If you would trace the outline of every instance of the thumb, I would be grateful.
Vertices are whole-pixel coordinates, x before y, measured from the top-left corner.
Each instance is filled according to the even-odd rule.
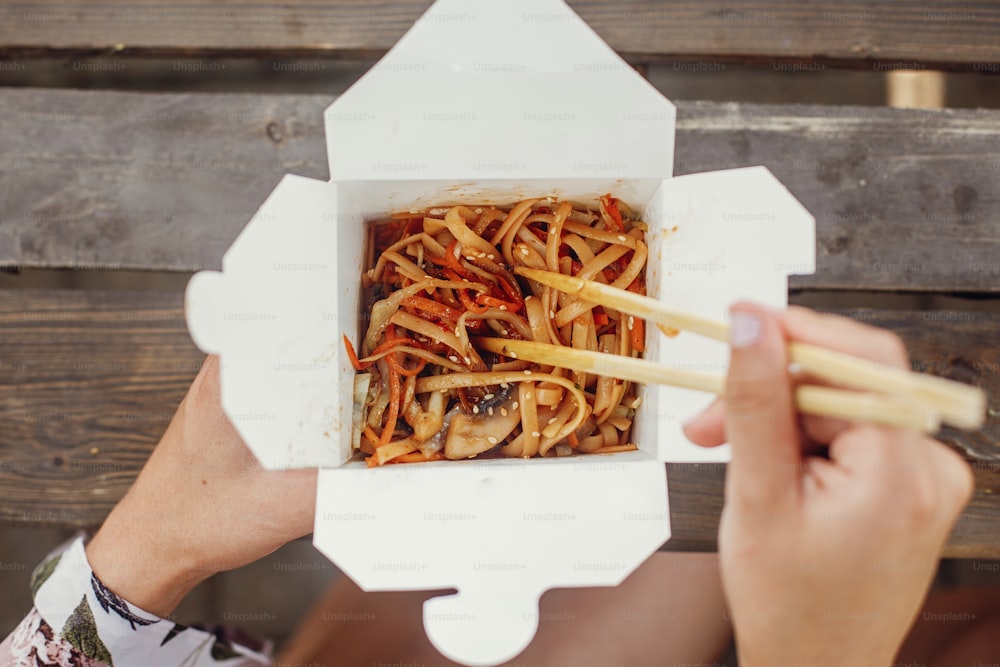
[[[767,503],[787,499],[788,494],[796,491],[802,454],[788,369],[788,359],[784,333],[776,315],[762,305],[739,303],[732,307],[730,331],[731,354],[726,387],[726,432],[732,447],[732,461],[727,477],[727,492],[737,498],[757,503]]]

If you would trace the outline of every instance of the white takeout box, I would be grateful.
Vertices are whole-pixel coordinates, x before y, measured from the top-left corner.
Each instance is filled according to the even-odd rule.
[[[646,386],[634,431],[639,452],[549,459],[442,462],[370,468],[350,458],[353,372],[342,343],[345,332],[356,343],[365,223],[394,211],[457,203],[511,204],[524,197],[548,195],[590,204],[609,191],[637,210],[650,225],[647,283],[650,294],[674,306],[721,319],[733,301],[746,298],[778,306],[786,304],[788,274],[814,271],[814,220],[767,170],[761,167],[672,178],[675,107],[624,62],[560,0],[438,0],[389,53],[325,112],[331,183],[286,175],[225,255],[222,272],[200,272],[189,283],[186,304],[189,329],[199,348],[222,356],[222,403],[255,456],[268,468],[320,467],[314,540],[317,547],[366,591],[456,588],[457,594],[433,598],[424,607],[424,627],[435,646],[454,661],[486,666],[511,659],[526,647],[538,629],[538,597],[548,588],[618,584],[671,536],[664,461],[727,460],[728,451],[695,449],[682,435],[680,423],[712,398],[696,391]],[[726,346],[686,333],[670,340],[649,329],[646,356],[684,369],[723,373],[727,360]]]

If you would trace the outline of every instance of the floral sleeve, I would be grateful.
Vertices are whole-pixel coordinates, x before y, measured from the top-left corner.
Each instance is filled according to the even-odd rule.
[[[51,554],[34,571],[30,584],[36,606],[14,631],[0,645],[0,665],[15,667],[129,667],[136,665],[151,667],[255,667],[269,664],[269,647],[261,647],[243,636],[238,638],[222,627],[211,631],[179,625],[139,609],[107,589],[91,571],[81,535]]]

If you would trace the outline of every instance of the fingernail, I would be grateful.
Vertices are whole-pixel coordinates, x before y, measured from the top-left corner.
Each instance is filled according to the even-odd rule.
[[[732,347],[737,348],[741,348],[751,346],[755,344],[760,340],[762,329],[762,323],[760,318],[756,313],[744,311],[732,311],[730,319],[730,342]]]

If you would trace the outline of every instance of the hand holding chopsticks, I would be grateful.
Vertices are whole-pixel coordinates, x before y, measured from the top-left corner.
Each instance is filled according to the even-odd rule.
[[[808,374],[827,381],[867,392],[860,393],[814,386],[800,386],[795,395],[800,412],[917,428],[925,432],[935,432],[942,422],[965,428],[978,428],[984,423],[986,396],[978,388],[937,377],[879,366],[869,361],[805,343],[791,342],[789,346],[790,361]],[[487,339],[480,342],[491,351],[548,365],[553,365],[645,383],[665,384],[723,394],[724,380],[721,375],[678,371],[650,361],[538,343],[500,339]],[[655,299],[600,283],[561,274],[529,268],[518,268],[516,272],[528,279],[579,297],[584,300],[652,321],[663,327],[686,330],[723,341],[729,340],[729,326],[725,323],[670,309]]]

